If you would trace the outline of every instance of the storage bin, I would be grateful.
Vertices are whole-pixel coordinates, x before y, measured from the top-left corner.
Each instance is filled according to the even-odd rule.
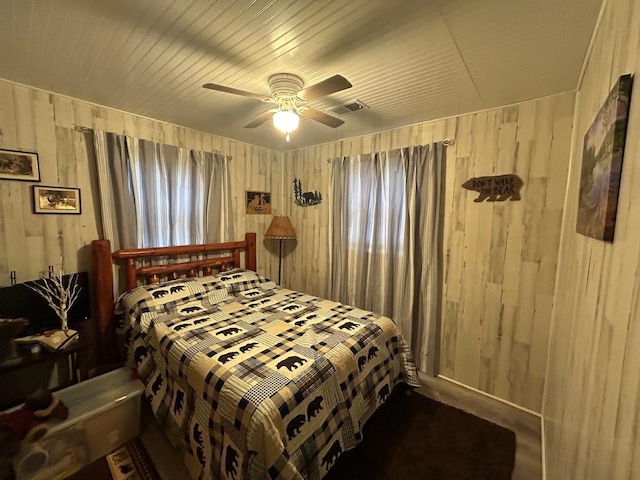
[[[70,466],[76,469],[82,464],[89,463],[105,455],[138,435],[140,431],[140,397],[144,388],[142,382],[131,378],[131,369],[121,368],[58,391],[54,394],[62,400],[69,410],[69,416],[65,421],[58,423],[50,422],[48,432],[44,437],[33,444],[25,445],[15,464],[18,478],[44,478],[43,474],[66,472]]]

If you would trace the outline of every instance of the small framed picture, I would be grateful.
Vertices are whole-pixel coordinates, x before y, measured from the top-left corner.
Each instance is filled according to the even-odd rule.
[[[0,179],[27,181],[40,182],[40,177],[39,166],[37,153],[0,149]]]
[[[246,214],[271,214],[271,196],[270,192],[246,191]]]
[[[80,188],[44,186],[34,185],[33,189],[34,213],[41,214],[81,214],[81,207]]]

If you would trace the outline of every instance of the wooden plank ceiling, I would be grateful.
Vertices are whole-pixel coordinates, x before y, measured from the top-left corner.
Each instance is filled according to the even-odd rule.
[[[575,89],[602,0],[347,0],[0,0],[0,77],[9,80],[191,128],[282,151],[525,100]],[[292,73],[301,76],[307,86],[339,73],[353,83],[353,88],[311,101],[310,106],[343,119],[345,124],[334,129],[304,118],[288,144],[269,121],[254,130],[242,127],[272,106],[260,101],[201,88],[204,83],[211,82],[269,95],[268,77],[275,73]],[[330,110],[358,99],[371,108],[338,116]]]

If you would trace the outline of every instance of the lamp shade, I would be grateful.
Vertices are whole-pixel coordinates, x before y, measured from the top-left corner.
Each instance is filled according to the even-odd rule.
[[[295,230],[291,223],[290,219],[286,216],[274,216],[272,221],[265,234],[265,238],[282,239],[295,239],[297,238]]]
[[[273,122],[275,127],[283,133],[287,134],[293,131],[298,128],[299,122],[299,116],[294,112],[290,110],[283,110],[276,112],[273,116]]]

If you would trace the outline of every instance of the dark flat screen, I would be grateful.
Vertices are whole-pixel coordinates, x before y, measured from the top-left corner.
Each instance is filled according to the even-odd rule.
[[[26,286],[25,283],[34,283],[43,284],[44,280],[37,280],[33,282],[26,282],[10,286],[0,287],[0,318],[14,318],[21,317],[29,320],[29,324],[20,332],[19,336],[32,335],[50,329],[60,328],[60,323],[58,317],[41,296]],[[89,289],[88,272],[79,272],[77,281],[81,288],[79,296],[70,311],[68,317],[68,325],[71,329],[80,322],[88,319],[90,315]],[[63,282],[68,283],[70,275],[63,276]]]

